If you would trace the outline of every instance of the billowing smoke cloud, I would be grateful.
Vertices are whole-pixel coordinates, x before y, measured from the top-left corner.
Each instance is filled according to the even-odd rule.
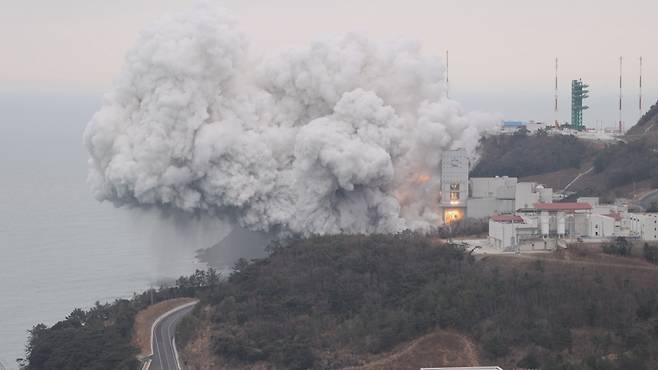
[[[480,114],[465,114],[457,103],[446,98],[443,73],[439,59],[422,56],[416,43],[382,43],[354,34],[285,51],[259,60],[249,55],[246,39],[223,12],[206,6],[164,18],[143,31],[112,91],[105,96],[102,108],[91,120],[83,136],[90,155],[89,181],[97,198],[120,205],[153,206],[226,216],[247,229],[300,234],[395,232],[406,228],[425,229],[438,223],[439,171],[440,152],[445,149],[463,147],[473,151],[480,133],[493,125],[493,118]]]

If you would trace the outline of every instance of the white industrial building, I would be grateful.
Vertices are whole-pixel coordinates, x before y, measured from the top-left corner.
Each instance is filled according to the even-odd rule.
[[[443,151],[441,161],[441,198],[439,206],[441,206],[443,221],[447,223],[467,217],[485,219],[494,214],[501,214],[514,213],[517,209],[531,208],[534,203],[542,202],[549,203],[553,201],[553,190],[536,183],[518,182],[518,178],[505,176],[497,177],[469,178],[470,162],[465,149]]]
[[[658,240],[658,213],[630,213],[628,218],[631,235],[637,237],[641,240],[646,241],[654,241]]]
[[[495,213],[513,213],[515,210],[515,195],[517,184],[517,178],[504,176],[504,177],[470,178],[470,196],[467,201],[467,209],[466,216],[472,218],[486,218]]]
[[[548,239],[572,238],[587,236],[590,231],[591,204],[585,203],[572,202],[564,203],[551,203],[537,202],[530,207],[522,208],[514,215],[496,215],[491,217],[489,221],[489,241],[492,246],[504,249],[515,247],[523,244],[527,244],[533,247],[537,245],[546,247]]]
[[[470,163],[465,149],[443,151],[441,161],[441,198],[440,205],[443,211],[443,221],[447,223],[464,218],[466,214],[467,201],[469,193],[469,175]]]
[[[658,214],[643,214],[629,213],[627,207],[600,203],[597,197],[581,197],[575,202],[563,202],[553,203],[554,197],[553,189],[531,182],[518,182],[517,178],[504,176],[500,177],[469,178],[470,163],[465,149],[443,151],[441,163],[441,196],[439,206],[442,212],[443,221],[447,223],[467,217],[474,218],[489,218],[489,240],[492,245],[504,249],[525,244],[534,247],[537,243],[546,247],[548,240],[587,238],[599,240],[622,236],[651,241],[658,240]]]
[[[515,191],[515,210],[526,209],[531,209],[535,203],[553,203],[553,189],[544,187],[543,185],[532,182],[523,182],[517,184]]]
[[[489,243],[496,248],[518,250],[522,245],[529,248],[552,246],[562,239],[586,239],[594,241],[608,240],[619,236],[646,241],[658,241],[658,213],[629,213],[626,206],[600,204],[598,198],[590,197],[584,197],[575,202],[566,202],[550,203],[538,202],[529,207],[518,208],[513,214],[494,215],[489,220]]]
[[[489,241],[492,246],[501,249],[511,248],[528,241],[533,240],[537,240],[541,237],[538,232],[537,221],[538,220],[517,215],[494,215],[489,220]]]

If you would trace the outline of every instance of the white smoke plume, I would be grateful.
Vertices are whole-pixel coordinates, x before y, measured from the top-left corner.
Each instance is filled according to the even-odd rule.
[[[423,56],[417,43],[380,43],[356,34],[293,49],[260,59],[250,56],[247,39],[236,28],[235,22],[221,11],[205,5],[177,15],[167,16],[146,29],[129,55],[119,78],[86,128],[83,139],[90,154],[89,181],[97,198],[123,205],[166,208],[227,217],[244,228],[278,233],[309,234],[395,232],[406,228],[427,229],[440,222],[438,213],[440,154],[443,149],[465,147],[472,152],[481,133],[494,125],[494,119],[486,115],[464,113],[457,102],[446,98],[441,60]]]

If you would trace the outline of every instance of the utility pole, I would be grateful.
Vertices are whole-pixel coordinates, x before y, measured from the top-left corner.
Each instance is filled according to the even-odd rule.
[[[558,98],[558,59],[556,56],[555,61],[555,80],[554,101],[554,119],[555,127],[559,129],[559,119]]]
[[[623,133],[623,123],[622,118],[623,120],[622,109],[622,66],[623,58],[621,55],[619,58],[619,134]]]
[[[642,115],[643,108],[642,93],[642,58],[640,55],[639,62],[639,108],[640,118]]]

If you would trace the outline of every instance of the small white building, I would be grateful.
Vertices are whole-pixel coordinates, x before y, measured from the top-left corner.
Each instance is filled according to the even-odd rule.
[[[527,218],[516,215],[494,215],[489,220],[489,242],[491,246],[501,249],[506,249],[516,247],[528,240],[534,239],[538,239],[540,236],[538,232],[537,222],[531,218]]]
[[[639,237],[642,241],[654,241],[658,240],[658,213],[629,213],[628,217],[631,235]]]

